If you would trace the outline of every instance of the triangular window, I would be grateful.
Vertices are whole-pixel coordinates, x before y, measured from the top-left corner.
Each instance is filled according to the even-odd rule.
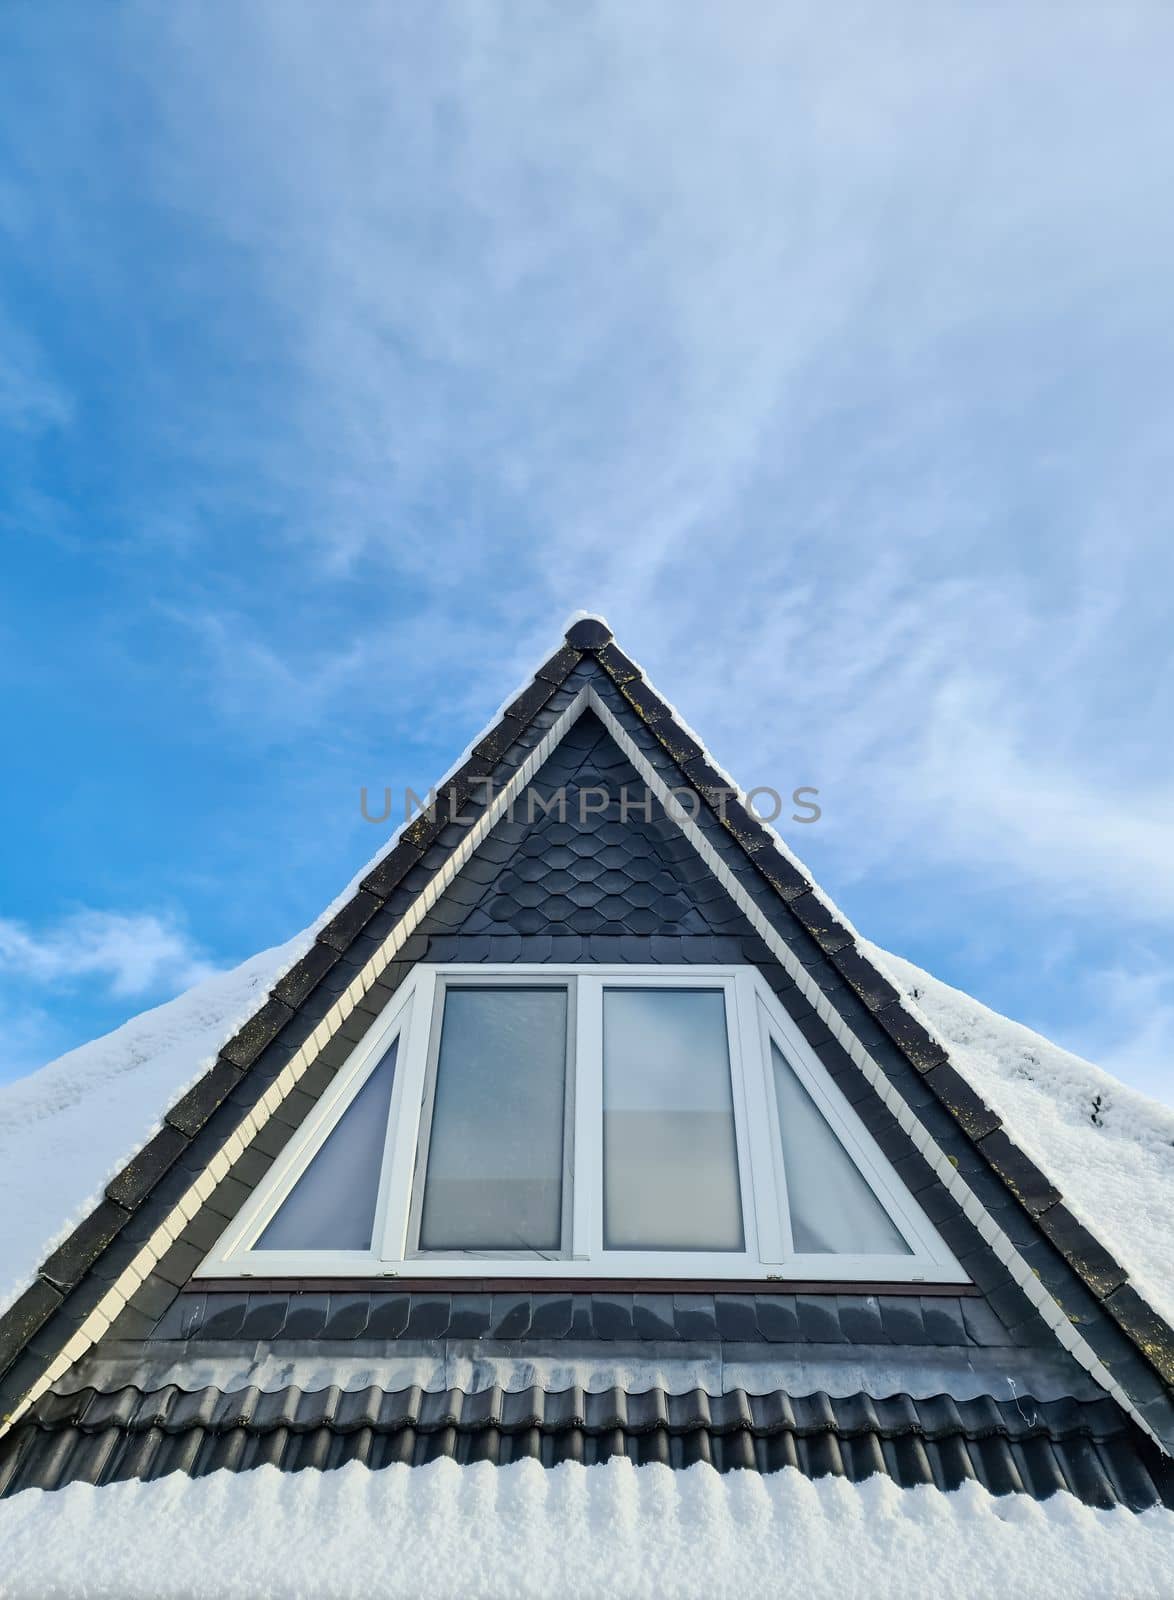
[[[399,1039],[393,1042],[366,1077],[255,1244],[257,1250],[367,1250],[371,1249]]]
[[[299,1272],[305,1262],[319,1263],[327,1272],[333,1260],[359,1271],[382,1250],[381,1224],[390,1177],[390,1133],[395,1123],[395,1091],[403,1070],[414,985],[407,983],[369,1030],[252,1195],[216,1249],[227,1259],[232,1258],[246,1275]]]
[[[912,1250],[879,1199],[778,1046],[772,1038],[770,1050],[791,1233],[796,1254],[824,1254],[911,1255]]]
[[[799,1275],[817,1277],[850,1272],[857,1277],[920,1281],[951,1259],[943,1242],[778,999],[758,984],[759,1031],[765,1075],[764,1118],[774,1171],[776,1210],[764,1217],[760,1231],[765,1261],[773,1256]]]

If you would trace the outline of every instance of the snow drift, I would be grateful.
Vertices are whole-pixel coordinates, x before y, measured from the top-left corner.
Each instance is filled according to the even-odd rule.
[[[89,1600],[220,1600],[263,1594],[278,1600],[340,1600],[351,1596],[513,1597],[676,1596],[709,1600],[769,1593],[812,1600],[904,1600],[915,1594],[943,1600],[1163,1600],[1169,1596],[1174,1514],[1158,1508],[1141,1514],[1091,1509],[1065,1493],[1040,1503],[1020,1494],[995,1499],[974,1483],[947,1494],[932,1488],[901,1489],[881,1475],[855,1486],[833,1476],[811,1481],[791,1468],[766,1476],[750,1471],[721,1475],[705,1464],[680,1471],[618,1459],[600,1466],[436,1462],[422,1468],[393,1465],[373,1474],[354,1462],[331,1472],[283,1473],[269,1465],[241,1475],[223,1471],[195,1481],[179,1473],[158,1481],[29,1491],[0,1504],[0,1596],[28,1600],[85,1594]]]

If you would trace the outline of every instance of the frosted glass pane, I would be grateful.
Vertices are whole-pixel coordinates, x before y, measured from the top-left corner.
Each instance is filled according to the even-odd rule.
[[[370,1249],[398,1042],[394,1042],[369,1076],[260,1238],[254,1249],[291,1250],[344,1249],[365,1250]]]
[[[744,1242],[723,991],[625,987],[604,990],[604,1077],[604,1244],[607,1249],[738,1251]]]
[[[799,1253],[909,1255],[913,1252],[773,1040],[771,1046],[788,1199],[795,1250]]]
[[[561,1245],[567,1022],[567,993],[564,988],[548,987],[449,987],[445,999],[419,1240],[421,1250],[558,1251]]]

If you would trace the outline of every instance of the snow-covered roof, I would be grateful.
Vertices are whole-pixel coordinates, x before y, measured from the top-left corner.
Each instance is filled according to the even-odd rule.
[[[1126,1268],[1136,1288],[1162,1316],[1174,1323],[1174,1110],[1123,1084],[1108,1073],[902,959],[861,940],[861,945],[900,991],[908,1008],[922,1016],[947,1043],[953,1064],[1001,1118],[1025,1154],[1031,1156],[1060,1191],[1071,1209]]]
[[[305,934],[258,954],[231,971],[213,975],[171,1001],[140,1014],[112,1032],[71,1051],[32,1074],[0,1087],[0,1211],[6,1222],[0,1233],[0,1310],[29,1284],[46,1255],[65,1238],[100,1199],[105,1186],[158,1129],[167,1110],[213,1063],[221,1046],[262,1004],[271,985],[305,947]]]
[[[922,1593],[943,1600],[997,1600],[1010,1593],[1028,1600],[1156,1600],[1169,1593],[1171,1512],[1158,1507],[1136,1516],[1088,1507],[1063,1492],[1042,1503],[1023,1496],[996,1499],[974,1482],[947,1493],[926,1486],[903,1490],[882,1474],[856,1485],[830,1475],[813,1481],[791,1467],[769,1475],[743,1471],[721,1475],[705,1463],[682,1470],[618,1459],[603,1465],[476,1464],[392,1465],[373,1475],[355,1462],[329,1472],[284,1473],[268,1465],[245,1474],[68,1487],[51,1494],[31,1490],[0,1504],[0,1535],[5,1551],[4,1594],[16,1597],[81,1594],[100,1600],[273,1596],[279,1600],[312,1594],[322,1600],[354,1595],[503,1597],[624,1595],[743,1596],[770,1588],[819,1600],[899,1600]]]

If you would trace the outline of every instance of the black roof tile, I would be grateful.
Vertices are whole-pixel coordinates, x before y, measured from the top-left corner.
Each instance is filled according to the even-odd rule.
[[[620,686],[642,676],[640,669],[618,648],[613,639],[599,648],[597,652],[597,659],[613,681]]]
[[[480,755],[496,765],[517,740],[523,725],[512,717],[501,717],[487,733],[481,735],[472,750],[472,755]]]
[[[129,1219],[130,1213],[123,1207],[108,1199],[98,1205],[48,1258],[41,1269],[43,1277],[56,1287],[63,1291],[74,1287],[106,1247],[121,1231]]]
[[[836,1298],[837,1312],[841,1328],[847,1340],[854,1343],[869,1344],[884,1344],[892,1342],[886,1328],[881,1303],[875,1295],[841,1295]]]
[[[260,1294],[250,1294],[245,1311],[245,1317],[237,1332],[238,1339],[278,1339],[285,1326],[286,1315],[290,1314],[290,1299],[284,1294]]]
[[[715,1293],[715,1307],[718,1330],[721,1339],[730,1341],[754,1342],[758,1336],[757,1311],[754,1295],[738,1293]]]
[[[556,652],[538,669],[536,676],[560,687],[569,674],[581,659],[581,652],[568,642]]]
[[[248,1310],[248,1295],[209,1296],[209,1306],[200,1332],[202,1337],[213,1339],[235,1339],[239,1334]]]
[[[812,1477],[832,1473],[859,1480],[880,1470],[904,1486],[923,1484],[946,1488],[972,1477],[993,1493],[1026,1492],[1045,1497],[1063,1488],[1090,1504],[1144,1509],[1172,1501],[1171,1467],[1110,1402],[1005,1402],[891,1397],[724,1393],[670,1394],[656,1387],[642,1393],[526,1390],[519,1392],[341,1391],[333,1387],[308,1394],[298,1389],[223,1395],[217,1390],[46,1396],[30,1419],[0,1444],[0,1494],[76,1481],[97,1483],[272,1464],[288,1470],[362,1462],[375,1469],[399,1460],[410,1464],[448,1457],[460,1462],[534,1459],[549,1467],[571,1458],[590,1463],[615,1455],[682,1468],[702,1459],[724,1472],[735,1468],[769,1471],[792,1465]]]
[[[13,1303],[0,1321],[0,1371],[4,1371],[13,1361],[29,1340],[45,1323],[51,1314],[61,1306],[63,1298],[61,1291],[39,1276]]]
[[[952,1113],[960,1125],[972,1140],[978,1142],[1001,1125],[1001,1119],[947,1060],[927,1070],[924,1080],[937,1097]]]
[[[718,1334],[714,1296],[710,1294],[673,1294],[675,1320],[682,1339],[703,1340],[716,1338]]]
[[[323,944],[315,943],[283,976],[274,986],[272,992],[275,997],[294,1009],[301,1005],[317,985],[340,959],[340,952]]]
[[[554,694],[556,686],[541,678],[537,678],[524,689],[506,709],[505,715],[515,719],[524,724],[529,722]]]
[[[843,1343],[848,1341],[841,1324],[835,1299],[820,1295],[801,1294],[796,1297],[796,1305],[801,1333],[804,1340],[813,1343]]]
[[[531,1297],[531,1313],[528,1335],[534,1339],[565,1338],[568,1334],[572,1323],[573,1305],[572,1295],[568,1292],[534,1293]]]
[[[578,650],[593,652],[601,650],[612,638],[611,630],[600,618],[588,617],[575,622],[565,634],[567,644]]]
[[[667,1293],[645,1293],[635,1292],[632,1298],[632,1311],[633,1325],[636,1337],[642,1340],[658,1340],[673,1341],[678,1338],[672,1295]]]
[[[728,831],[748,854],[752,855],[772,843],[771,838],[757,814],[735,797],[725,799],[721,812],[721,819]]]
[[[285,1339],[311,1339],[323,1336],[327,1321],[331,1311],[331,1296],[326,1292],[304,1292],[291,1297],[279,1335]]]
[[[799,1321],[797,1305],[793,1296],[771,1295],[756,1295],[756,1319],[760,1336],[770,1343],[798,1343],[802,1336]]]
[[[327,1340],[360,1338],[366,1331],[371,1303],[369,1295],[361,1292],[331,1291],[328,1298],[328,1309],[321,1331],[321,1337]]]
[[[516,1293],[493,1293],[489,1335],[499,1339],[513,1339],[523,1337],[528,1331],[531,1319],[531,1300],[528,1292]]]
[[[337,950],[341,954],[347,950],[357,935],[380,909],[383,902],[379,897],[362,887],[318,933],[317,942]]]
[[[592,1312],[592,1296],[585,1292],[574,1292],[572,1296],[572,1305],[571,1322],[568,1337],[578,1339],[589,1339],[594,1337],[594,1328]]]
[[[832,963],[851,987],[858,994],[870,1011],[877,1012],[893,1005],[899,1001],[898,992],[879,972],[874,965],[853,945],[835,952],[831,956]]]
[[[1060,1193],[1037,1167],[1011,1140],[1002,1128],[998,1128],[977,1142],[990,1163],[1029,1212],[1037,1216],[1061,1199]]]
[[[281,1000],[271,996],[253,1016],[221,1050],[220,1056],[242,1071],[252,1065],[293,1016],[293,1010]]]
[[[947,1060],[947,1054],[943,1046],[931,1036],[923,1026],[900,1005],[892,1005],[879,1010],[876,1014],[881,1026],[900,1047],[907,1059],[920,1071],[925,1072]]]
[[[1120,1327],[1128,1334],[1145,1356],[1168,1384],[1174,1384],[1174,1335],[1169,1326],[1138,1293],[1132,1284],[1126,1283],[1111,1292],[1105,1299],[1104,1303]]]
[[[406,1293],[391,1293],[372,1300],[365,1332],[367,1337],[385,1339],[399,1338],[402,1334],[410,1312],[410,1295]]]
[[[670,708],[643,680],[638,678],[624,681],[620,689],[624,697],[646,724],[653,724],[671,718]]]
[[[789,858],[775,845],[769,841],[754,854],[753,863],[756,870],[778,895],[787,904],[807,891],[810,886],[809,882]]]
[[[1063,1203],[1057,1203],[1038,1214],[1037,1225],[1069,1262],[1078,1266],[1082,1279],[1100,1299],[1125,1284],[1127,1275],[1120,1265],[1072,1214]]]
[[[431,1293],[412,1293],[408,1317],[404,1330],[404,1337],[411,1339],[439,1339],[448,1332],[451,1312],[451,1295],[445,1292]]]
[[[626,1340],[636,1336],[633,1295],[629,1293],[592,1293],[592,1318],[596,1337],[605,1340]]]
[[[679,766],[703,754],[702,747],[671,717],[655,723],[651,729],[657,740]]]
[[[190,1138],[200,1131],[210,1117],[240,1080],[240,1070],[231,1062],[222,1058],[216,1062],[178,1102],[166,1114],[166,1122]]]

